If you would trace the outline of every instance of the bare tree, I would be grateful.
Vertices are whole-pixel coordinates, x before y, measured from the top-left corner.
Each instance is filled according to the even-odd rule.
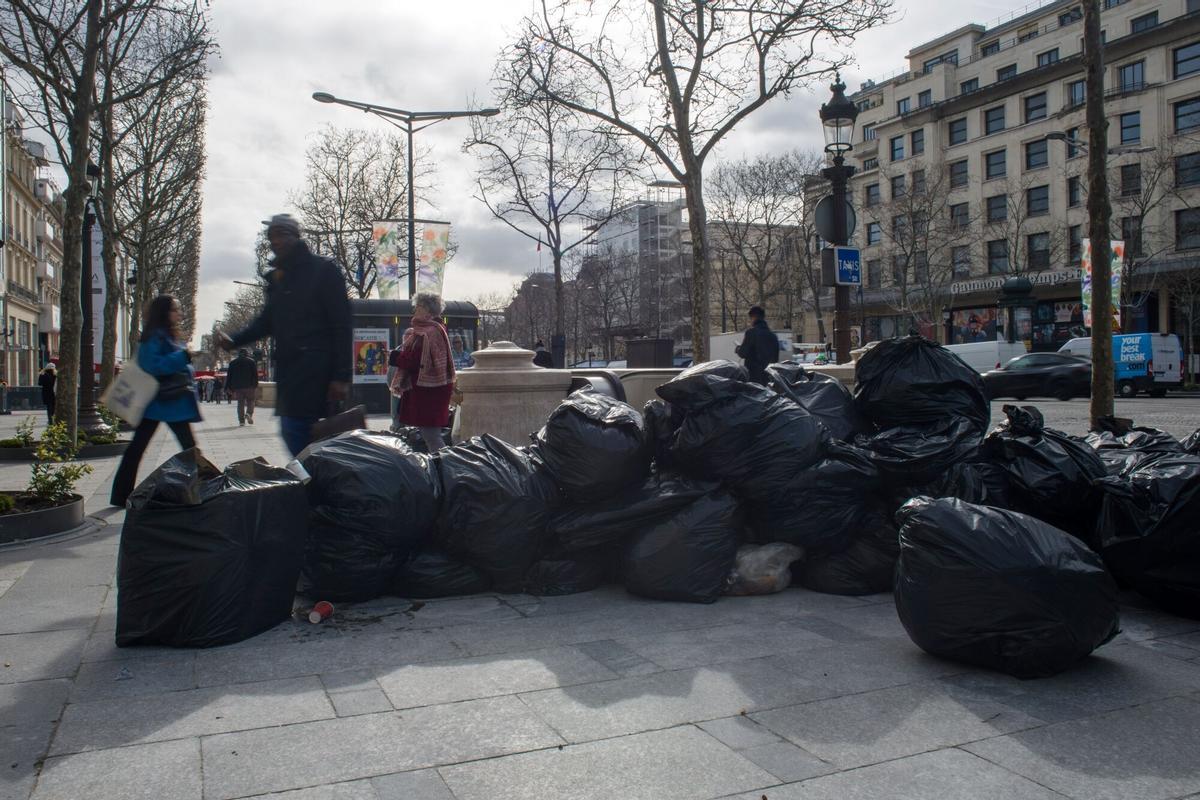
[[[504,311],[513,300],[514,295],[512,291],[504,292],[494,291],[468,296],[467,301],[475,305],[479,313],[479,344],[497,341],[512,340],[513,332]]]
[[[394,219],[407,216],[407,159],[405,138],[397,135],[325,126],[306,152],[306,172],[303,186],[291,194],[290,201],[300,212],[305,228],[305,237],[318,252],[335,260],[343,269],[349,290],[360,298],[368,297],[377,280],[372,229],[373,221]],[[431,188],[431,171],[423,154],[414,154],[414,191],[424,201]],[[400,261],[407,264],[407,239],[403,239]]]
[[[1192,386],[1196,385],[1196,371],[1194,367],[1197,353],[1196,346],[1196,334],[1200,321],[1197,315],[1200,314],[1200,263],[1188,263],[1164,276],[1164,283],[1172,298],[1179,316],[1186,326],[1184,333],[1185,357],[1185,383]]]
[[[1168,221],[1167,204],[1178,197],[1174,184],[1174,159],[1169,141],[1164,140],[1149,154],[1141,155],[1134,161],[1117,166],[1112,175],[1111,188],[1113,213],[1111,235],[1114,240],[1122,240],[1125,244],[1121,298],[1122,320],[1127,322],[1135,308],[1146,300],[1158,280],[1157,260],[1174,248],[1173,229]],[[1140,283],[1141,299],[1136,298],[1135,283]]]
[[[525,20],[517,47],[533,52],[552,49],[560,67],[537,89],[547,97],[622,134],[646,149],[684,188],[692,240],[692,345],[697,362],[708,358],[710,276],[703,174],[705,162],[719,142],[743,120],[775,98],[829,76],[848,62],[848,56],[821,52],[830,43],[844,48],[859,33],[886,21],[892,0],[814,0],[801,4],[779,0],[731,0],[719,4],[702,0],[610,0],[579,5],[565,0],[541,0],[539,12]]]

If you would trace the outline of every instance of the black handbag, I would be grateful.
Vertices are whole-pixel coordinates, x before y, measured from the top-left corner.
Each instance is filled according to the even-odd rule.
[[[159,383],[159,389],[155,399],[164,402],[172,402],[187,396],[194,391],[191,384],[190,374],[186,372],[178,372],[167,375],[156,376]]]

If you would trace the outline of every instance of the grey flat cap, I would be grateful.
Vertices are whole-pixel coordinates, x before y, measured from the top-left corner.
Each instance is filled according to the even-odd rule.
[[[299,221],[292,215],[284,213],[274,215],[268,220],[263,221],[269,230],[275,228],[285,230],[299,237],[301,233],[301,229]]]

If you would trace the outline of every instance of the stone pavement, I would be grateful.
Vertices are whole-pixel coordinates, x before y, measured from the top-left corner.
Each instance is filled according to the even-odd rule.
[[[105,459],[84,488],[99,529],[58,543],[0,549],[0,798],[50,800],[279,798],[285,800],[699,799],[792,800],[916,799],[1200,798],[1200,623],[1160,613],[1127,596],[1121,635],[1072,672],[1052,679],[1021,681],[929,657],[908,641],[887,595],[850,599],[795,590],[767,597],[727,598],[709,606],[643,601],[616,587],[560,598],[491,594],[419,603],[393,598],[339,608],[335,618],[318,627],[297,619],[237,645],[198,651],[115,647],[114,559],[123,512],[103,508],[116,459]],[[218,464],[260,453],[278,461],[284,456],[274,422],[265,412],[256,427],[238,428],[231,406],[208,407],[197,440]],[[145,461],[143,475],[173,451],[173,440],[164,429]],[[0,467],[6,485],[24,481],[25,467]]]

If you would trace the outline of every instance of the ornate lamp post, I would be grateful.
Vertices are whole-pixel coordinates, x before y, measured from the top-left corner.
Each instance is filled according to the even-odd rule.
[[[838,75],[831,87],[832,99],[822,106],[819,113],[826,143],[825,149],[832,157],[832,166],[822,170],[822,175],[830,181],[833,207],[833,238],[830,245],[843,246],[848,244],[846,197],[848,180],[856,171],[854,167],[845,164],[845,156],[852,148],[853,131],[859,109],[844,96],[845,86]],[[851,339],[850,334],[850,286],[837,285],[835,289],[834,305],[835,309],[834,327],[836,358],[837,364],[850,362]]]
[[[79,404],[77,419],[77,429],[89,435],[104,434],[112,431],[99,415],[96,405],[95,378],[95,342],[93,330],[94,309],[92,233],[92,226],[97,223],[96,204],[98,197],[100,169],[89,162],[87,172],[90,182],[90,190],[86,201],[83,227],[81,295],[82,321],[80,345]]]

